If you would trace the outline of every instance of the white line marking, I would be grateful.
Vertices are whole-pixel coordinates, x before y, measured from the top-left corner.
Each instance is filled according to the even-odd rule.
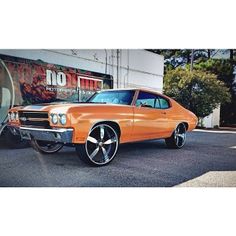
[[[199,129],[195,129],[192,131],[201,132],[215,133],[230,134],[228,133],[236,134],[236,131],[232,131],[220,130],[205,130]]]

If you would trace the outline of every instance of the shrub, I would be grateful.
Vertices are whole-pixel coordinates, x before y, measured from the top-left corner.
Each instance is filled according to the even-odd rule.
[[[230,94],[227,88],[223,82],[217,79],[216,75],[210,73],[197,70],[190,71],[182,68],[178,68],[176,69],[167,71],[167,72],[164,78],[164,93],[174,99],[186,108],[190,110],[194,113],[200,118],[207,116],[212,113],[214,109],[218,107],[220,103],[230,102]]]

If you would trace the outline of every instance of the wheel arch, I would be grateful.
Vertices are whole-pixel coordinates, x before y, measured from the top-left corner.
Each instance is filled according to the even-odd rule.
[[[175,127],[174,130],[181,124],[183,124],[185,126],[186,130],[187,131],[188,131],[189,125],[186,121],[181,121],[177,122]]]
[[[183,123],[185,126],[187,132],[189,128],[189,124],[185,121],[183,122],[182,122],[179,124]]]
[[[110,125],[116,132],[117,130],[117,134],[120,140],[121,133],[121,129],[118,123],[114,121],[106,120],[103,121],[99,121],[93,124],[90,130],[91,130],[97,125],[101,124],[105,124]]]

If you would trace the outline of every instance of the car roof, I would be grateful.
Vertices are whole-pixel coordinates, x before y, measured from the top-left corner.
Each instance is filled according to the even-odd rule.
[[[165,95],[160,92],[153,90],[155,89],[144,88],[140,87],[142,88],[125,88],[111,89],[105,89],[100,91],[120,91],[127,90],[127,91],[131,90],[135,90],[135,91],[137,90],[147,92],[154,93],[162,95]]]

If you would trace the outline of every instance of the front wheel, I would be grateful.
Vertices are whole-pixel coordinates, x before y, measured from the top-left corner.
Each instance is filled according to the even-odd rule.
[[[63,146],[63,144],[61,143],[57,143],[53,142],[43,141],[32,139],[31,141],[31,145],[36,151],[41,153],[44,154],[52,154],[58,152]]]
[[[186,139],[186,126],[182,123],[178,125],[174,131],[171,137],[166,139],[165,140],[167,147],[170,148],[180,149],[181,148],[185,145]]]
[[[76,145],[76,149],[77,153],[81,160],[91,165],[96,166],[102,166],[106,165],[111,162],[114,158],[117,152],[119,144],[119,140],[118,135],[116,130],[110,126],[106,124],[100,124],[93,127],[88,136],[85,144],[80,144]]]
[[[16,134],[13,134],[10,130],[9,128],[5,128],[2,134],[3,136],[3,138],[7,146],[10,148],[18,149],[25,148],[29,147],[30,145],[28,141],[29,140],[23,140],[20,135]]]

